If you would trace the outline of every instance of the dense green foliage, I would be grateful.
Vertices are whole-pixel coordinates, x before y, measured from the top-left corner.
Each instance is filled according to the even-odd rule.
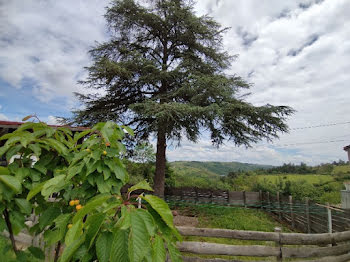
[[[179,254],[175,246],[175,241],[181,238],[173,224],[171,211],[163,200],[151,195],[133,194],[135,190],[153,191],[148,183],[143,181],[131,187],[125,195],[121,195],[120,190],[129,180],[129,176],[120,158],[125,151],[125,147],[121,142],[126,132],[132,135],[132,130],[125,126],[121,127],[112,122],[98,123],[91,129],[73,134],[68,128],[52,128],[43,123],[29,123],[22,124],[16,131],[0,137],[7,142],[0,149],[0,156],[5,155],[8,162],[14,158],[7,168],[0,168],[0,221],[1,231],[6,230],[10,235],[12,251],[8,242],[0,238],[0,247],[6,261],[29,261],[42,260],[46,257],[40,247],[29,247],[24,251],[17,249],[14,236],[26,228],[33,236],[43,235],[46,247],[55,246],[56,252],[54,260],[62,262],[73,261],[154,261],[165,262],[166,246],[172,261],[180,261]],[[40,220],[29,228],[24,222],[34,212]],[[58,252],[64,244],[63,254]]]
[[[223,48],[222,40],[225,30],[211,16],[196,16],[193,7],[193,1],[181,0],[174,1],[170,0],[154,1],[117,0],[112,2],[105,15],[110,33],[110,41],[99,44],[90,51],[94,65],[87,68],[88,78],[80,83],[94,91],[91,95],[77,94],[79,99],[85,105],[84,109],[75,111],[72,121],[85,125],[90,125],[99,121],[112,121],[132,126],[137,136],[146,140],[151,134],[157,137],[157,150],[156,173],[154,181],[156,194],[162,195],[164,190],[164,181],[167,141],[170,139],[180,141],[184,136],[195,142],[204,128],[210,133],[212,142],[218,146],[227,138],[237,145],[248,146],[263,139],[270,140],[277,137],[279,132],[287,132],[286,117],[292,114],[293,110],[286,106],[273,106],[269,104],[261,106],[254,106],[246,101],[242,91],[249,88],[250,84],[237,75],[230,75],[226,73],[234,59]]]

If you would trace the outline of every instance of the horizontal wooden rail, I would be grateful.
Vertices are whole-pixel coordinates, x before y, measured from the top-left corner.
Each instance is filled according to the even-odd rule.
[[[337,246],[325,247],[283,247],[280,249],[279,247],[252,245],[232,245],[222,244],[203,242],[188,242],[184,241],[177,244],[178,247],[181,252],[187,252],[196,254],[209,255],[219,255],[240,256],[263,257],[274,257],[278,256],[282,253],[282,258],[311,258],[315,257],[336,256],[345,254],[349,252],[349,245],[347,244]]]
[[[319,258],[316,260],[298,260],[298,262],[348,262],[350,259],[350,253],[335,257],[330,257],[328,256],[323,258]],[[215,258],[216,259],[207,259],[195,257],[189,257],[183,256],[185,257],[182,257],[184,262],[232,262],[232,260]],[[243,262],[245,261],[233,260],[236,262]],[[262,262],[264,261],[259,261],[255,260],[252,262]]]
[[[183,241],[185,242],[179,242],[177,246],[181,252],[187,252],[196,254],[217,255],[242,256],[250,256],[261,257],[278,256],[280,253],[280,248],[276,247],[269,246],[249,245],[245,246],[237,245],[232,245],[220,244],[204,242],[189,242]]]
[[[335,233],[308,234],[298,233],[282,233],[268,232],[250,231],[238,230],[218,229],[204,228],[182,227],[177,227],[181,235],[186,236],[216,237],[221,238],[227,238],[245,240],[272,241],[277,242],[279,240],[280,244],[289,245],[315,245],[332,244],[346,241],[350,241],[350,231],[339,232]]]

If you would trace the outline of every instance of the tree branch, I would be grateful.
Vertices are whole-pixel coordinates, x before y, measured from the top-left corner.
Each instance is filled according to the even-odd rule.
[[[9,213],[6,207],[5,210],[3,212],[4,218],[8,229],[9,235],[11,241],[12,247],[15,253],[17,253],[18,252],[15,241],[11,223]]]

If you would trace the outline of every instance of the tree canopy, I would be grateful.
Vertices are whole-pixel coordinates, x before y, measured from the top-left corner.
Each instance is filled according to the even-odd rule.
[[[112,121],[133,127],[137,138],[146,139],[151,135],[157,136],[157,147],[155,189],[161,196],[164,185],[164,176],[166,141],[170,139],[180,141],[184,136],[195,143],[204,129],[210,133],[213,144],[220,145],[226,138],[235,144],[248,146],[263,139],[277,138],[279,132],[287,132],[286,117],[294,112],[290,107],[273,105],[255,106],[246,101],[241,91],[249,89],[251,85],[239,76],[226,73],[235,57],[228,54],[223,47],[223,35],[227,30],[208,15],[197,16],[194,11],[192,1],[180,0],[151,0],[147,1],[115,0],[107,9],[106,18],[111,39],[104,43],[98,43],[90,52],[93,62],[92,66],[87,67],[88,78],[80,83],[94,91],[90,94],[76,94],[86,108],[74,112],[73,122],[89,126],[99,121]]]

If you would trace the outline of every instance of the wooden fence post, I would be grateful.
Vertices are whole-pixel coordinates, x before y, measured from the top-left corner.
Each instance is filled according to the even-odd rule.
[[[332,233],[332,216],[331,209],[329,203],[325,204],[327,205],[327,209],[328,221],[328,233]]]
[[[247,207],[246,202],[246,191],[243,191],[243,202],[245,209]]]
[[[310,234],[311,232],[310,218],[309,205],[309,199],[307,196],[305,199],[305,211],[306,215],[307,229],[307,233]]]
[[[227,204],[230,205],[230,191],[227,191]]]
[[[271,212],[270,203],[270,192],[267,192],[267,197],[268,211]]]
[[[291,195],[289,197],[290,213],[291,217],[292,228],[295,228],[294,214],[293,209],[293,199]]]
[[[263,197],[262,190],[259,190],[259,195],[260,201],[261,209],[263,209]]]
[[[282,253],[281,237],[281,235],[282,229],[278,227],[275,227],[274,231],[279,234],[279,236],[278,241],[275,242],[275,246],[278,247],[279,247],[280,251],[278,256],[276,257],[276,261],[281,262],[283,258]]]
[[[281,212],[281,204],[280,197],[280,193],[281,192],[277,191],[277,202],[278,216],[280,221],[282,219]]]

